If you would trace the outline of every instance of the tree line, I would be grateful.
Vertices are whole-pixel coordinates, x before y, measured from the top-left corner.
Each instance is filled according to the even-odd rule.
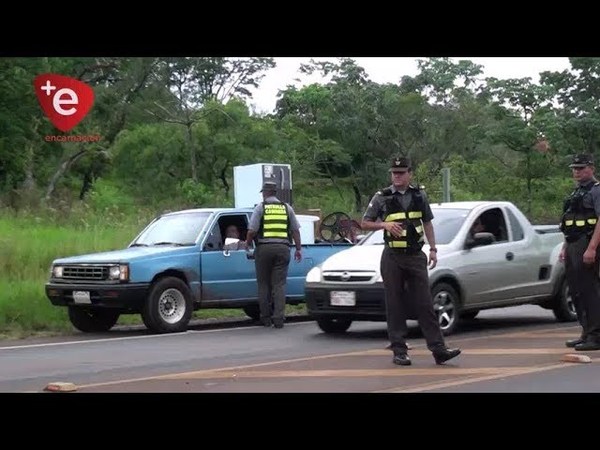
[[[340,58],[335,62],[314,60],[299,69],[305,74],[320,73],[326,81],[301,87],[288,86],[280,91],[273,114],[258,113],[249,106],[254,90],[276,62],[273,58],[172,57],[166,58],[0,58],[0,206],[12,209],[39,209],[61,203],[68,206],[92,199],[129,207],[172,204],[202,206],[232,204],[233,166],[263,162],[286,163],[292,166],[295,190],[301,197],[303,188],[351,199],[349,207],[360,212],[372,194],[388,182],[386,168],[393,155],[408,155],[415,163],[417,181],[425,186],[432,198],[441,201],[441,168],[451,169],[452,200],[512,200],[532,217],[553,222],[571,185],[568,158],[572,153],[597,153],[600,136],[600,58],[569,58],[570,67],[562,72],[541,72],[539,80],[483,78],[483,67],[468,60],[455,61],[448,58],[418,59],[418,75],[401,77],[398,83],[375,83],[352,58]],[[68,134],[102,136],[98,141],[47,141],[44,136],[60,134],[43,114],[33,88],[33,79],[44,72],[72,76],[94,87],[95,103],[88,116]]]

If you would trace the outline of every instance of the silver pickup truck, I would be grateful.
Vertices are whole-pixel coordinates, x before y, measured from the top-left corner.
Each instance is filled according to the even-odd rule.
[[[455,331],[461,319],[473,319],[480,310],[527,304],[536,304],[552,310],[558,321],[576,321],[576,313],[565,281],[564,266],[557,260],[564,237],[556,225],[533,226],[520,210],[510,202],[453,202],[431,205],[438,252],[438,264],[429,274],[432,295],[442,330],[447,335]],[[305,293],[308,314],[315,319],[322,330],[329,333],[345,332],[353,321],[385,321],[385,311],[383,285],[379,267],[383,244],[383,232],[379,230],[369,234],[353,247],[335,254],[311,270],[306,276]],[[409,298],[409,319],[417,318]],[[423,249],[428,255],[428,248],[426,244]]]

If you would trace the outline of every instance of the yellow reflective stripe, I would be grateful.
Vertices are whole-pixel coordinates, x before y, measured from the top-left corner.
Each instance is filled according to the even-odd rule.
[[[402,219],[406,219],[406,214],[403,212],[399,212],[401,213],[396,213],[388,215],[385,219],[386,222],[398,220]]]
[[[597,219],[595,218],[591,219],[588,219],[588,223],[591,224],[595,224],[597,223]]]
[[[264,229],[281,229],[286,230],[287,228],[287,224],[277,223],[265,223],[264,225]]]
[[[572,226],[573,224],[573,220],[566,220],[565,223],[566,226]]]
[[[405,241],[391,241],[389,242],[388,243],[389,247],[394,248],[407,248],[407,242]]]
[[[585,220],[576,220],[575,222],[576,226],[584,226],[585,224]]]
[[[271,231],[265,231],[264,233],[264,237],[270,238],[269,237],[273,238],[275,237],[288,238],[288,237],[287,233],[283,232]]]
[[[408,213],[408,217],[409,219],[420,218],[422,217],[422,212],[420,211],[411,211]]]
[[[265,221],[270,220],[287,220],[287,215],[275,214],[265,214],[264,219]]]

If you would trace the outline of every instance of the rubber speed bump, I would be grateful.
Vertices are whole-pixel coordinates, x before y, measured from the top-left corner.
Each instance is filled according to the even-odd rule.
[[[586,355],[574,354],[565,354],[561,359],[561,361],[565,362],[584,363],[591,363],[591,359],[590,357]]]
[[[68,382],[52,382],[47,385],[44,390],[46,391],[53,392],[72,392],[77,391],[77,387],[75,384]]]

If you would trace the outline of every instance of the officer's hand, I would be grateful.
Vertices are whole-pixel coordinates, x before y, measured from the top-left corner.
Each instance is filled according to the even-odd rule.
[[[429,268],[432,269],[436,267],[437,263],[437,253],[433,251],[430,251],[429,254]]]
[[[596,257],[596,249],[591,249],[587,248],[583,255],[583,260],[584,264],[590,265],[594,264]]]
[[[389,232],[392,236],[400,238],[402,235],[403,228],[400,223],[396,222],[384,222],[384,226],[385,230]]]
[[[563,247],[560,252],[559,255],[559,260],[560,262],[564,262],[566,258],[566,249]]]
[[[301,250],[296,249],[295,252],[294,257],[295,261],[300,262],[302,259],[302,255]]]

